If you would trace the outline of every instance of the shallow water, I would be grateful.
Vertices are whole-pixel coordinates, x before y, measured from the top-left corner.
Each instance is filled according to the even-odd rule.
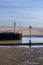
[[[43,43],[43,37],[31,37],[31,43]],[[30,38],[28,37],[23,37],[22,39],[22,43],[29,43]],[[38,48],[43,47],[43,45],[37,45],[39,46],[35,45],[37,46],[33,45],[35,46],[31,46],[31,48]],[[29,48],[29,46],[18,46],[21,47]]]
[[[31,42],[32,43],[43,43],[43,37],[31,37]],[[22,43],[29,43],[29,39],[30,39],[29,37],[23,37],[22,39]]]

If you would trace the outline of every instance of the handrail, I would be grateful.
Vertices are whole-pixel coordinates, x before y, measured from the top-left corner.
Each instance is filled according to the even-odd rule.
[[[28,46],[26,45],[30,46],[29,45],[33,46],[34,45],[43,45],[43,43],[17,43],[19,44],[13,43],[15,44],[0,44],[0,46],[9,46],[20,45],[25,45]]]

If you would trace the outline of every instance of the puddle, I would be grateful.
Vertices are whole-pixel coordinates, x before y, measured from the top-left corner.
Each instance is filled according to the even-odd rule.
[[[25,60],[24,65],[30,65],[28,64],[32,65],[36,65],[41,63],[37,62],[34,62],[30,61],[26,61]]]

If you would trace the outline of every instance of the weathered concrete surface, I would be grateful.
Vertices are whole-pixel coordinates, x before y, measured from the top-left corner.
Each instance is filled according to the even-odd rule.
[[[43,65],[43,48],[28,48],[24,47],[12,46],[6,46],[8,47],[3,46],[5,47],[0,47],[0,65]]]

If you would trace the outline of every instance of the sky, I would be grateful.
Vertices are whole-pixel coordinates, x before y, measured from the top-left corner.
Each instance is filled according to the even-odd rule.
[[[14,21],[15,21],[17,26],[26,26],[26,27],[30,26],[30,25],[34,27],[34,26],[38,27],[36,26],[43,26],[43,0],[0,0],[0,25],[4,26],[4,25],[8,26],[9,25],[14,25]]]

